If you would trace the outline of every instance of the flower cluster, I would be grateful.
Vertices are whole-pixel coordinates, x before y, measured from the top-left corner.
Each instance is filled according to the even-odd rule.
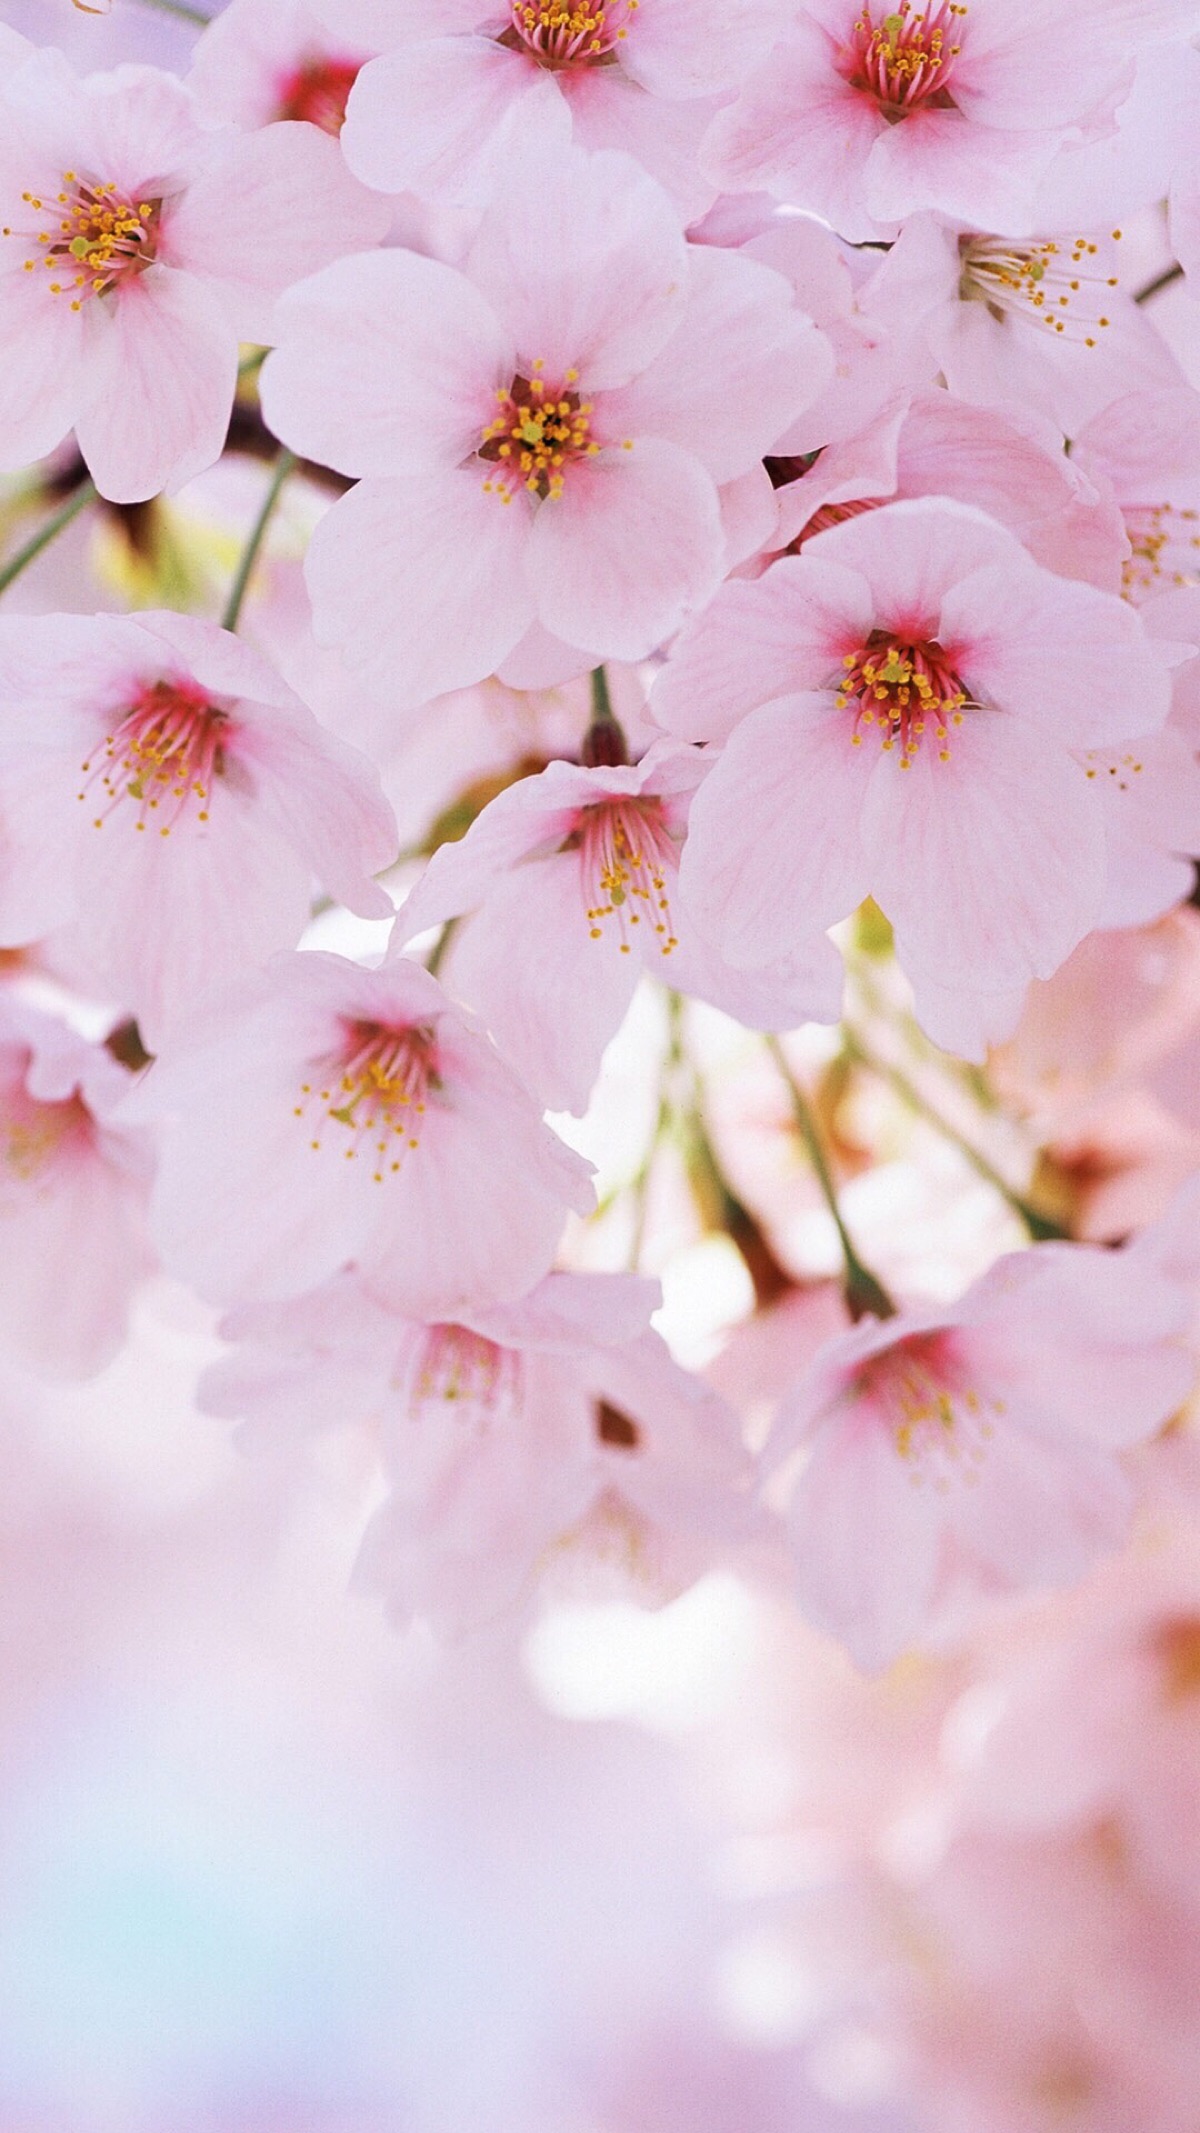
[[[246,0],[83,7],[53,43],[32,3],[0,45],[0,1367],[38,1399],[119,1370],[146,1317],[191,1313],[195,1431],[221,1429],[286,1491],[347,1461],[358,1479],[346,1588],[429,1650],[482,1636],[511,1652],[575,1606],[732,1591],[758,1627],[755,1692],[693,1747],[711,1777],[769,1738],[788,1763],[806,1726],[829,1761],[764,1817],[778,1858],[801,1826],[834,1863],[793,1915],[777,1970],[815,1975],[812,2068],[864,2063],[922,2133],[1195,2133],[1200,2059],[1157,1988],[1200,1978],[1200,1861],[1192,1815],[1200,1608],[1187,1546],[1200,1526],[1200,895],[1200,0]],[[1093,1995],[1070,1983],[1096,1935],[1110,1952]],[[891,1791],[864,1766],[894,1753]]]

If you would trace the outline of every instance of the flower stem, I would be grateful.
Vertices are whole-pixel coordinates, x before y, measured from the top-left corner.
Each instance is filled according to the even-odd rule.
[[[71,495],[61,507],[0,570],[0,593],[4,592],[26,568],[88,504],[95,500],[98,493],[93,482],[87,478]]]
[[[284,449],[277,459],[271,481],[239,562],[222,619],[223,627],[231,632],[237,628],[249,581],[285,482],[298,464],[296,455]]]
[[[1134,303],[1142,305],[1183,277],[1184,269],[1180,264],[1174,262],[1171,266],[1155,277],[1135,294]]]
[[[586,767],[612,767],[628,764],[629,758],[626,737],[613,708],[605,666],[599,665],[591,674],[592,722],[582,742],[581,756]]]
[[[888,1083],[908,1106],[951,1142],[981,1177],[999,1194],[1022,1221],[1034,1242],[1069,1239],[1070,1231],[1041,1213],[1009,1184],[985,1155],[963,1136],[917,1088],[902,1071],[874,1055],[853,1031],[843,1028],[843,1045],[846,1053],[869,1071]]]
[[[869,1314],[882,1319],[896,1315],[897,1308],[884,1286],[859,1257],[844,1222],[825,1150],[810,1105],[793,1074],[777,1037],[768,1035],[766,1042],[770,1055],[789,1092],[793,1116],[839,1238],[844,1264],[843,1292],[850,1315],[856,1321]]]

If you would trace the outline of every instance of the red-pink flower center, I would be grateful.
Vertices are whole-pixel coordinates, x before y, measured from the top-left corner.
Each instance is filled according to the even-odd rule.
[[[306,60],[284,76],[279,86],[278,119],[309,122],[334,136],[339,135],[345,119],[348,98],[363,62],[346,58],[323,57]]]
[[[434,1324],[425,1332],[408,1376],[409,1407],[414,1414],[456,1406],[465,1417],[493,1421],[500,1412],[511,1412],[519,1403],[522,1363],[519,1354],[469,1329],[453,1324]]]
[[[439,1087],[434,1030],[425,1025],[394,1027],[369,1020],[347,1022],[339,1049],[318,1062],[319,1076],[301,1084],[301,1102],[294,1107],[297,1118],[319,1113],[310,1146],[315,1152],[332,1145],[348,1161],[366,1159],[375,1182],[400,1171],[407,1152],[418,1147],[429,1089]],[[326,1137],[330,1124],[338,1130]]]
[[[969,694],[941,645],[931,641],[905,642],[887,632],[875,631],[862,649],[845,654],[837,696],[838,708],[854,710],[852,742],[859,747],[871,729],[877,729],[884,753],[900,748],[900,768],[909,768],[925,739],[934,741],[938,760],[949,761],[952,728],[961,725]]]
[[[528,377],[518,373],[508,388],[496,391],[497,412],[484,429],[476,455],[492,469],[482,487],[508,504],[521,488],[542,500],[561,496],[569,467],[599,454],[600,446],[591,436],[592,403],[580,397],[578,371],[568,369],[560,385],[551,386],[540,374],[544,366],[539,359]]]
[[[972,1384],[952,1338],[942,1331],[912,1335],[875,1355],[860,1366],[849,1389],[851,1398],[869,1403],[882,1416],[899,1457],[905,1462],[915,1486],[931,1483],[942,1493],[956,1480],[974,1482],[994,1431],[994,1419],[1004,1415],[1005,1402],[983,1396]]]
[[[49,199],[27,192],[21,196],[38,222],[32,230],[3,229],[3,236],[22,238],[33,250],[23,263],[26,272],[49,271],[51,294],[68,296],[73,310],[79,311],[86,297],[106,295],[154,261],[161,199],[134,201],[112,183],[82,179],[69,170],[63,177],[63,189]]]
[[[510,27],[502,34],[500,42],[527,53],[542,66],[554,71],[613,62],[617,46],[627,38],[629,22],[638,9],[639,0],[510,0]]]
[[[564,848],[579,848],[582,890],[592,939],[601,939],[609,923],[617,928],[621,953],[631,953],[633,928],[651,945],[656,943],[664,957],[678,944],[671,922],[668,883],[678,868],[678,852],[666,824],[660,799],[654,796],[606,799],[581,809],[578,825]]]
[[[852,86],[870,96],[888,122],[895,123],[924,107],[949,108],[953,102],[948,88],[961,47],[961,28],[969,9],[950,0],[927,0],[923,6],[914,6],[911,0],[901,0],[895,9],[876,20],[871,5],[864,0],[853,26],[850,41],[843,56],[842,71]]]
[[[155,825],[164,837],[184,819],[207,822],[214,778],[222,776],[230,719],[193,682],[161,680],[143,686],[98,750],[81,765],[86,782],[77,797],[82,802],[101,803],[93,822],[98,829],[124,801],[136,803],[129,814],[139,832]]]

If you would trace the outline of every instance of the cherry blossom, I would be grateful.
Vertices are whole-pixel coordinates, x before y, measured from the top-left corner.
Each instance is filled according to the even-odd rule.
[[[1130,83],[1130,60],[1140,45],[1185,40],[1196,21],[1188,0],[972,0],[903,0],[891,13],[865,0],[802,0],[783,35],[749,76],[737,101],[714,120],[707,143],[707,165],[723,187],[763,189],[826,218],[847,239],[870,239],[928,208],[984,230],[1022,236],[1031,230],[1037,186],[1064,142],[1104,131]]]
[[[934,499],[893,505],[826,530],[754,584],[729,586],[682,637],[654,695],[656,715],[681,736],[725,743],[721,758],[694,801],[680,891],[730,962],[756,969],[874,895],[895,926],[897,950],[917,993],[918,1011],[933,1038],[968,1056],[1013,1025],[1025,982],[1058,966],[1097,918],[1103,886],[1103,824],[1098,796],[1070,751],[1116,740],[1134,702],[1148,732],[1163,724],[1170,699],[1164,659],[1121,600],[1038,569],[1011,534],[968,508]]]
[[[304,0],[230,0],[198,41],[187,81],[204,109],[220,119],[253,129],[278,121],[305,121],[337,136],[341,132],[347,101],[361,66],[377,48],[368,40],[339,34],[336,21],[327,26]]]
[[[234,395],[238,341],[271,339],[275,301],[288,286],[347,249],[375,244],[387,225],[387,207],[346,174],[335,145],[310,126],[266,127],[253,136],[205,129],[186,89],[172,76],[147,67],[77,80],[58,53],[45,49],[6,76],[0,89],[4,144],[0,164],[0,285],[4,290],[2,345],[8,383],[0,425],[0,465],[9,470],[53,450],[72,428],[99,491],[121,503],[145,499],[210,465],[220,455]]]
[[[724,967],[702,935],[677,913],[679,865],[690,801],[706,767],[697,751],[659,745],[636,766],[587,769],[555,761],[536,777],[526,777],[490,802],[461,841],[441,846],[396,922],[399,942],[451,917],[474,913],[453,943],[446,967],[452,988],[481,1014],[503,1051],[548,1106],[583,1111],[591,1094],[605,1043],[615,1033],[643,972],[711,1001],[747,1024],[791,1027],[807,1019],[837,1019],[842,966],[831,944],[821,939],[785,966],[751,974]]]
[[[1148,1438],[1171,1418],[1192,1387],[1196,1368],[1177,1340],[1187,1321],[1180,1290],[1148,1266],[1083,1247],[1044,1246],[1002,1260],[951,1309],[906,1312],[891,1322],[866,1325],[828,1344],[780,1407],[766,1456],[777,1469],[803,1446],[809,1457],[788,1488],[786,1513],[802,1605],[813,1621],[843,1641],[862,1667],[880,1669],[928,1629],[940,1604],[962,1588],[975,1592],[1076,1580],[1099,1551],[1117,1546],[1128,1525],[1134,1495],[1115,1454]]]
[[[318,638],[338,644],[362,680],[395,701],[411,703],[482,679],[502,664],[535,626],[580,651],[575,672],[606,658],[643,658],[717,589],[725,554],[718,486],[767,485],[759,461],[789,420],[822,386],[831,360],[821,335],[795,310],[783,279],[734,254],[686,247],[667,197],[624,156],[513,150],[462,272],[403,251],[342,261],[292,292],[280,308],[280,344],[263,368],[263,405],[272,428],[292,446],[360,481],[317,527],[306,562]]]
[[[98,1371],[123,1344],[132,1292],[154,1265],[145,1223],[153,1154],[144,1134],[123,1124],[116,1115],[127,1090],[129,1075],[103,1047],[86,1042],[63,1023],[6,993],[0,997],[0,1226],[5,1248],[5,1279],[0,1288],[0,1343],[8,1356],[51,1378],[82,1376]]]
[[[785,14],[784,0],[605,0],[437,0],[394,12],[395,48],[365,69],[348,109],[344,143],[350,167],[368,184],[389,193],[410,189],[441,198],[487,193],[507,142],[536,131],[549,140],[573,135],[582,147],[630,152],[669,191],[687,220],[704,213],[718,188],[698,168],[697,150],[721,92],[730,90],[770,39],[770,24]]]
[[[277,1300],[302,1293],[354,1261],[375,1293],[393,1307],[424,1316],[519,1297],[548,1270],[567,1211],[590,1209],[589,1167],[551,1134],[525,1090],[492,1044],[418,964],[398,960],[374,972],[331,953],[308,952],[272,958],[263,975],[244,980],[164,1051],[125,1104],[130,1119],[155,1121],[162,1141],[152,1220],[166,1264],[216,1301]]]
[[[26,943],[66,924],[70,953],[95,988],[134,1013],[150,1045],[213,991],[297,940],[309,918],[314,880],[364,916],[387,917],[392,902],[371,878],[395,857],[395,830],[373,765],[317,722],[259,656],[215,625],[167,612],[130,619],[55,617],[0,622],[0,847],[4,852],[0,944]]]
[[[390,1493],[365,1536],[356,1582],[381,1594],[397,1622],[420,1614],[442,1632],[458,1633],[514,1606],[548,1568],[567,1569],[586,1583],[616,1574],[643,1599],[671,1598],[748,1528],[750,1467],[725,1404],[675,1365],[646,1323],[658,1297],[655,1284],[619,1275],[552,1274],[520,1302],[471,1312],[455,1322],[415,1323],[383,1310],[353,1273],[292,1304],[245,1307],[223,1325],[234,1352],[207,1373],[202,1396],[209,1411],[243,1417],[243,1436],[252,1445],[294,1436],[321,1424],[372,1418]]]

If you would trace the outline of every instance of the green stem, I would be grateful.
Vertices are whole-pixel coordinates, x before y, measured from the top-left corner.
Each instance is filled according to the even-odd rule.
[[[875,1056],[851,1030],[843,1028],[844,1050],[869,1071],[888,1083],[908,1106],[931,1125],[958,1150],[979,1175],[998,1193],[1023,1222],[1034,1242],[1069,1239],[1070,1231],[1041,1213],[1011,1187],[987,1157],[962,1135],[917,1088],[902,1071]]]
[[[590,673],[593,722],[597,724],[617,724],[616,718],[611,699],[605,666],[601,664]]]
[[[237,628],[249,581],[285,482],[298,464],[296,455],[284,449],[278,457],[270,484],[238,565],[222,620],[223,627],[231,632]]]
[[[795,1124],[803,1141],[822,1194],[838,1234],[844,1265],[844,1295],[852,1318],[856,1321],[869,1313],[881,1319],[896,1315],[896,1306],[884,1286],[859,1257],[842,1216],[832,1175],[814,1115],[808,1102],[793,1074],[777,1037],[767,1036],[768,1051],[788,1090]]]
[[[90,479],[84,481],[73,493],[66,502],[10,560],[0,568],[0,593],[4,592],[26,568],[88,504],[95,500],[98,492]]]

